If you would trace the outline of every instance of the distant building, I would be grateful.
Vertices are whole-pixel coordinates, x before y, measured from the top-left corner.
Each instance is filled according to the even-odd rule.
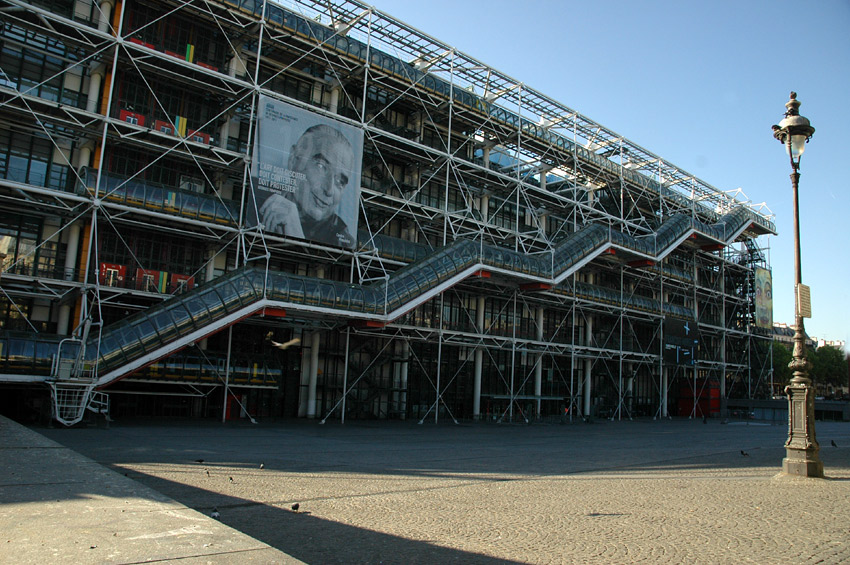
[[[794,325],[778,322],[774,324],[773,332],[774,334],[774,340],[787,346],[789,349],[793,347],[793,341],[795,329]],[[815,338],[812,338],[806,333],[806,344],[807,348],[817,348],[817,343]]]
[[[844,352],[846,352],[844,340],[827,340],[819,338],[811,338],[817,342],[817,347],[830,346],[834,347]]]

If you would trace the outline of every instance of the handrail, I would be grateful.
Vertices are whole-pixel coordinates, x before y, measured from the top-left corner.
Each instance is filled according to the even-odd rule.
[[[212,331],[226,318],[238,311],[250,312],[268,304],[277,304],[288,307],[389,322],[479,269],[491,269],[520,279],[531,280],[558,285],[589,261],[611,248],[658,261],[693,234],[729,244],[751,221],[749,214],[735,210],[713,225],[706,225],[688,216],[681,215],[670,217],[653,236],[632,236],[611,230],[599,224],[592,224],[572,234],[551,253],[533,256],[470,240],[461,239],[395,271],[387,278],[368,284],[354,284],[302,276],[284,272],[267,272],[260,268],[241,268],[105,328],[101,336],[98,372],[103,374],[128,364],[141,355],[149,355],[182,336],[208,328]],[[422,251],[412,246],[413,253],[418,254]],[[268,278],[267,292],[262,292]]]

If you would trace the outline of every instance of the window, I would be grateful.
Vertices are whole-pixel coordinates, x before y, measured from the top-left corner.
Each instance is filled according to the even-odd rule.
[[[19,216],[0,217],[0,253],[6,254],[3,270],[21,274],[32,275],[34,266],[37,260],[36,248],[41,227],[40,222],[36,219]]]

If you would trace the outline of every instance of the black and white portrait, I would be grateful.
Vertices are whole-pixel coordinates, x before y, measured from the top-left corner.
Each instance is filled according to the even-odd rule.
[[[252,167],[252,181],[254,201],[249,204],[248,225],[262,225],[264,231],[350,249],[354,247],[357,227],[363,135],[361,130],[261,95]]]

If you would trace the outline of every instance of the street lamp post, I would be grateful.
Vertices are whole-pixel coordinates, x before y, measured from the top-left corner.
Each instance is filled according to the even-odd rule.
[[[795,329],[792,359],[789,365],[793,375],[789,385],[785,388],[789,404],[789,430],[782,470],[784,474],[808,477],[823,477],[823,464],[819,456],[819,445],[816,439],[815,424],[814,391],[808,372],[810,365],[806,356],[804,317],[811,317],[808,287],[802,286],[798,191],[800,159],[808,142],[815,130],[807,119],[799,114],[800,103],[796,98],[796,92],[791,92],[784,119],[777,125],[772,126],[774,137],[785,145],[792,167],[791,179],[793,191],[795,258]]]

